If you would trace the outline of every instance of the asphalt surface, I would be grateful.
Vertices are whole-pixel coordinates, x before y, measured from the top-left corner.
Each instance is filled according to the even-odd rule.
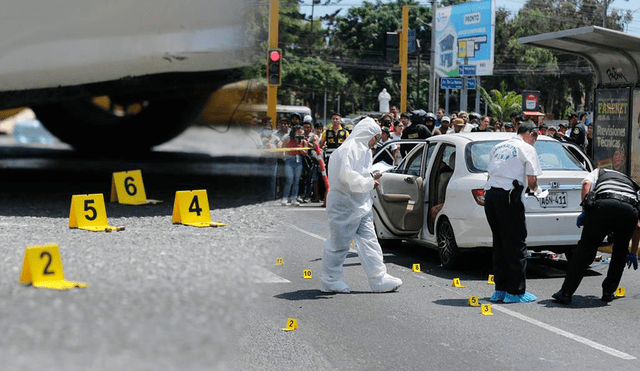
[[[10,137],[0,137],[0,335],[0,369],[5,370],[374,370],[407,369],[448,370],[475,369],[542,370],[593,369],[638,370],[637,347],[638,271],[625,270],[621,285],[626,287],[627,296],[607,304],[600,301],[600,284],[609,265],[594,262],[568,308],[549,299],[565,278],[566,260],[530,259],[527,287],[540,298],[532,304],[492,305],[493,316],[481,316],[479,308],[468,306],[468,297],[474,294],[485,305],[494,288],[486,282],[491,269],[488,257],[474,253],[460,270],[442,269],[434,251],[404,242],[399,249],[384,251],[389,272],[405,281],[397,293],[371,294],[356,253],[348,254],[344,276],[353,293],[348,295],[326,295],[319,292],[322,249],[328,236],[327,213],[317,203],[285,208],[273,199],[273,161],[253,151],[242,131],[222,134],[205,128],[194,128],[150,154],[133,158],[78,155],[62,144],[24,146],[15,144]],[[92,232],[68,229],[71,195],[102,192],[109,199],[112,172],[141,168],[148,198],[165,200],[159,205],[132,206],[106,203],[109,225],[125,226],[124,232]],[[18,284],[26,246],[59,243],[66,279],[90,283],[89,287],[63,291],[46,290]],[[175,190],[207,189],[212,220],[230,224],[220,228],[198,228],[171,224]],[[282,331],[289,318],[296,318],[299,328],[294,331]],[[452,278],[459,278],[465,288],[452,288]],[[411,272],[414,263],[420,263],[423,272]],[[312,270],[312,279],[302,278],[305,269]],[[284,258],[282,267],[275,264],[277,257]]]

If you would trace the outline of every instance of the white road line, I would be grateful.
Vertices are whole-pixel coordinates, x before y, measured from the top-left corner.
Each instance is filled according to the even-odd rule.
[[[287,223],[289,227],[290,227],[298,231],[303,233],[320,240],[324,242],[326,241],[326,238],[312,233],[307,231],[292,224],[288,223]]]
[[[324,242],[326,242],[327,238],[314,234],[289,223],[287,223],[289,227],[303,233],[320,240]],[[357,251],[354,246],[350,247],[349,252],[356,253],[357,253]]]
[[[250,273],[252,277],[252,281],[256,283],[290,283],[291,281],[279,276],[272,272],[262,267],[257,265],[253,265],[250,269]]]
[[[492,305],[492,309],[519,319],[534,325],[583,344],[616,357],[627,360],[634,360],[636,357],[606,346],[572,333],[566,331],[516,312],[506,308],[502,305]],[[443,287],[448,291],[465,298],[465,296],[460,294],[461,293],[448,287]],[[428,280],[430,280],[423,275],[417,273],[411,276]],[[404,268],[410,272],[413,272],[411,270]]]
[[[589,346],[595,349],[626,360],[634,360],[636,357],[598,343],[580,336],[568,332],[542,322],[528,317],[517,312],[508,309],[502,306],[493,306],[493,309],[504,313],[552,332]]]

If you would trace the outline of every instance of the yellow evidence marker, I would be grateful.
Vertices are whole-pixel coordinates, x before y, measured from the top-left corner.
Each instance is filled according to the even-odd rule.
[[[282,257],[277,257],[276,260],[275,265],[278,266],[282,266],[284,263],[284,261]]]
[[[69,223],[69,229],[77,228],[92,231],[104,231],[108,232],[115,231],[121,231],[125,229],[123,226],[114,227],[108,225],[103,194],[90,194],[86,195],[73,195],[71,205]]]
[[[475,307],[480,306],[479,302],[478,301],[478,297],[476,296],[470,296],[468,300],[468,304],[471,306]]]
[[[228,223],[222,223],[212,222],[210,213],[208,197],[206,190],[194,190],[192,191],[177,191],[174,202],[172,221],[175,224],[182,224],[197,227],[213,227],[226,226]]]
[[[415,272],[421,272],[420,264],[413,264],[412,267],[412,271]]]
[[[493,274],[489,274],[487,282],[487,284],[495,284],[494,280],[494,276]]]
[[[297,320],[293,318],[289,318],[288,317],[286,326],[285,328],[281,328],[281,330],[286,331],[292,331],[298,329],[298,327]]]
[[[492,316],[493,314],[491,310],[491,305],[489,304],[482,304],[481,307],[481,314],[487,316]]]
[[[122,204],[136,205],[153,204],[157,204],[163,202],[160,200],[147,199],[141,172],[140,170],[130,170],[132,171],[117,172],[113,173],[112,179],[111,194],[110,201]]]
[[[304,270],[303,271],[303,278],[306,279],[312,279],[312,270],[310,269],[306,269]]]
[[[35,287],[42,288],[60,290],[66,290],[74,288],[89,287],[88,283],[69,281],[65,280],[62,263],[57,244],[49,244],[45,245],[28,246],[25,251],[24,260],[20,280],[20,284],[31,284]]]
[[[467,287],[462,285],[461,286],[460,279],[458,278],[454,278],[453,281],[452,286],[455,287],[462,288]]]
[[[626,296],[626,292],[625,287],[618,287],[614,295],[616,297],[624,297]]]

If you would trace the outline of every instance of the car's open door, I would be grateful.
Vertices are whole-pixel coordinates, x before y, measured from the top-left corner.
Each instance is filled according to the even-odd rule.
[[[423,179],[421,175],[421,170],[423,166],[425,143],[420,143],[407,156],[397,168],[384,174],[379,180],[379,185],[375,190],[374,201],[381,220],[390,231],[399,236],[406,236],[417,235],[423,224],[424,196],[423,185]]]

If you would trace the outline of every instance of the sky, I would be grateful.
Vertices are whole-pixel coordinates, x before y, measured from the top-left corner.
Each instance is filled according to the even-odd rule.
[[[640,36],[640,3],[636,0],[631,0],[627,1],[623,0],[610,0],[608,11],[609,12],[613,9],[635,11],[634,15],[634,19],[628,26],[627,32]],[[316,5],[313,10],[314,17],[332,13],[339,9],[343,9],[341,14],[346,14],[346,9],[355,6],[359,6],[364,2],[359,0],[342,0],[340,4],[336,6],[330,6]],[[496,8],[505,8],[515,14],[526,2],[526,0],[496,0]],[[301,7],[301,12],[311,16],[311,4],[312,0],[302,0]],[[420,3],[426,6],[431,6],[431,1],[427,0],[419,0]],[[373,3],[375,0],[371,0]]]

